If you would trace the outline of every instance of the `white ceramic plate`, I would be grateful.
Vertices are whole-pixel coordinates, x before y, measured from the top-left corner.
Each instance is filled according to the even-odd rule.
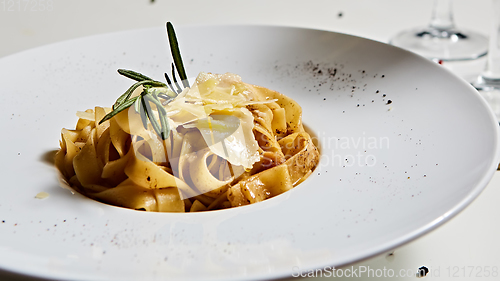
[[[309,179],[290,192],[258,204],[229,210],[189,214],[149,213],[107,206],[60,188],[50,159],[57,147],[62,127],[73,128],[77,119],[74,112],[99,105],[108,107],[130,85],[131,81],[115,73],[118,68],[132,69],[159,79],[169,70],[171,61],[164,28],[138,30],[97,36],[46,46],[1,59],[2,94],[0,127],[3,135],[1,155],[0,238],[0,268],[7,271],[45,278],[126,280],[203,279],[223,280],[286,277],[308,269],[345,265],[392,249],[441,225],[467,206],[487,184],[499,161],[498,124],[484,102],[474,89],[438,65],[395,47],[351,36],[315,30],[258,26],[210,26],[206,27],[177,27],[177,34],[189,76],[195,76],[199,71],[240,74],[244,81],[268,87],[288,95],[300,103],[304,109],[303,120],[320,144],[322,153],[320,165]],[[34,198],[41,191],[51,194],[44,200]]]

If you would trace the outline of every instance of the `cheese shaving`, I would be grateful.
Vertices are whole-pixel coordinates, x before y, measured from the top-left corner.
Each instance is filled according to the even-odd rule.
[[[273,103],[274,99],[266,101],[253,101],[250,93],[243,84],[239,76],[231,73],[222,74],[200,73],[192,87],[183,91],[170,103],[166,107],[169,119],[171,119],[174,127],[182,126],[186,128],[197,128],[200,132],[211,151],[215,154],[229,162],[233,165],[242,166],[247,169],[251,169],[252,165],[259,160],[258,145],[252,132],[254,124],[253,115],[244,107],[251,104]]]

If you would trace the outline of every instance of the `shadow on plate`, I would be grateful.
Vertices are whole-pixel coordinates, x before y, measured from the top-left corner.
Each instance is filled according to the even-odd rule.
[[[51,150],[42,154],[40,158],[41,161],[46,164],[51,165],[53,166],[55,163],[55,156],[58,150]]]

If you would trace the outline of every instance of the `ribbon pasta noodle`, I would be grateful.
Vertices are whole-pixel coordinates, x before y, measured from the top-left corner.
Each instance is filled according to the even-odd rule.
[[[187,212],[223,209],[256,203],[288,191],[308,177],[319,162],[319,153],[310,136],[303,128],[301,107],[292,99],[276,91],[242,82],[238,75],[228,73],[223,75],[207,73],[201,73],[191,88],[186,88],[169,103],[164,105],[171,130],[167,139],[161,139],[153,129],[153,124],[131,108],[122,111],[107,121],[99,123],[112,109],[100,107],[76,113],[79,119],[74,130],[62,129],[61,134],[60,149],[56,155],[55,162],[64,184],[88,197],[104,203],[139,210],[162,212]],[[159,104],[151,106],[150,116],[158,119]],[[138,88],[131,96],[139,95],[142,89]]]

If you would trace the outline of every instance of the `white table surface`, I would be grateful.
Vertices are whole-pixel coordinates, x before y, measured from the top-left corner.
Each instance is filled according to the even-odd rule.
[[[425,25],[430,21],[433,0],[307,0],[214,0],[210,1],[194,0],[155,0],[154,4],[147,0],[89,0],[83,1],[63,0],[0,0],[0,58],[8,55],[39,46],[74,38],[103,33],[147,27],[163,26],[167,20],[175,25],[194,24],[259,24],[315,28],[351,34],[384,42],[403,29]],[[500,228],[497,214],[500,214],[500,172],[496,172],[492,180],[480,196],[466,209],[440,228],[395,250],[393,255],[384,254],[344,268],[357,269],[370,269],[417,270],[422,264],[431,269],[431,274],[422,280],[500,280]],[[489,29],[491,0],[453,0],[455,20],[458,27],[478,31],[486,35]],[[462,77],[476,75],[484,66],[484,59],[465,63],[443,64]],[[26,280],[28,279],[0,272],[0,280]],[[384,278],[368,278],[366,273],[361,277],[335,278],[335,280],[371,280]],[[484,277],[489,270],[491,276],[496,267],[497,277]],[[416,280],[414,276],[405,279],[397,278],[393,280]],[[477,277],[482,272],[483,277]]]

